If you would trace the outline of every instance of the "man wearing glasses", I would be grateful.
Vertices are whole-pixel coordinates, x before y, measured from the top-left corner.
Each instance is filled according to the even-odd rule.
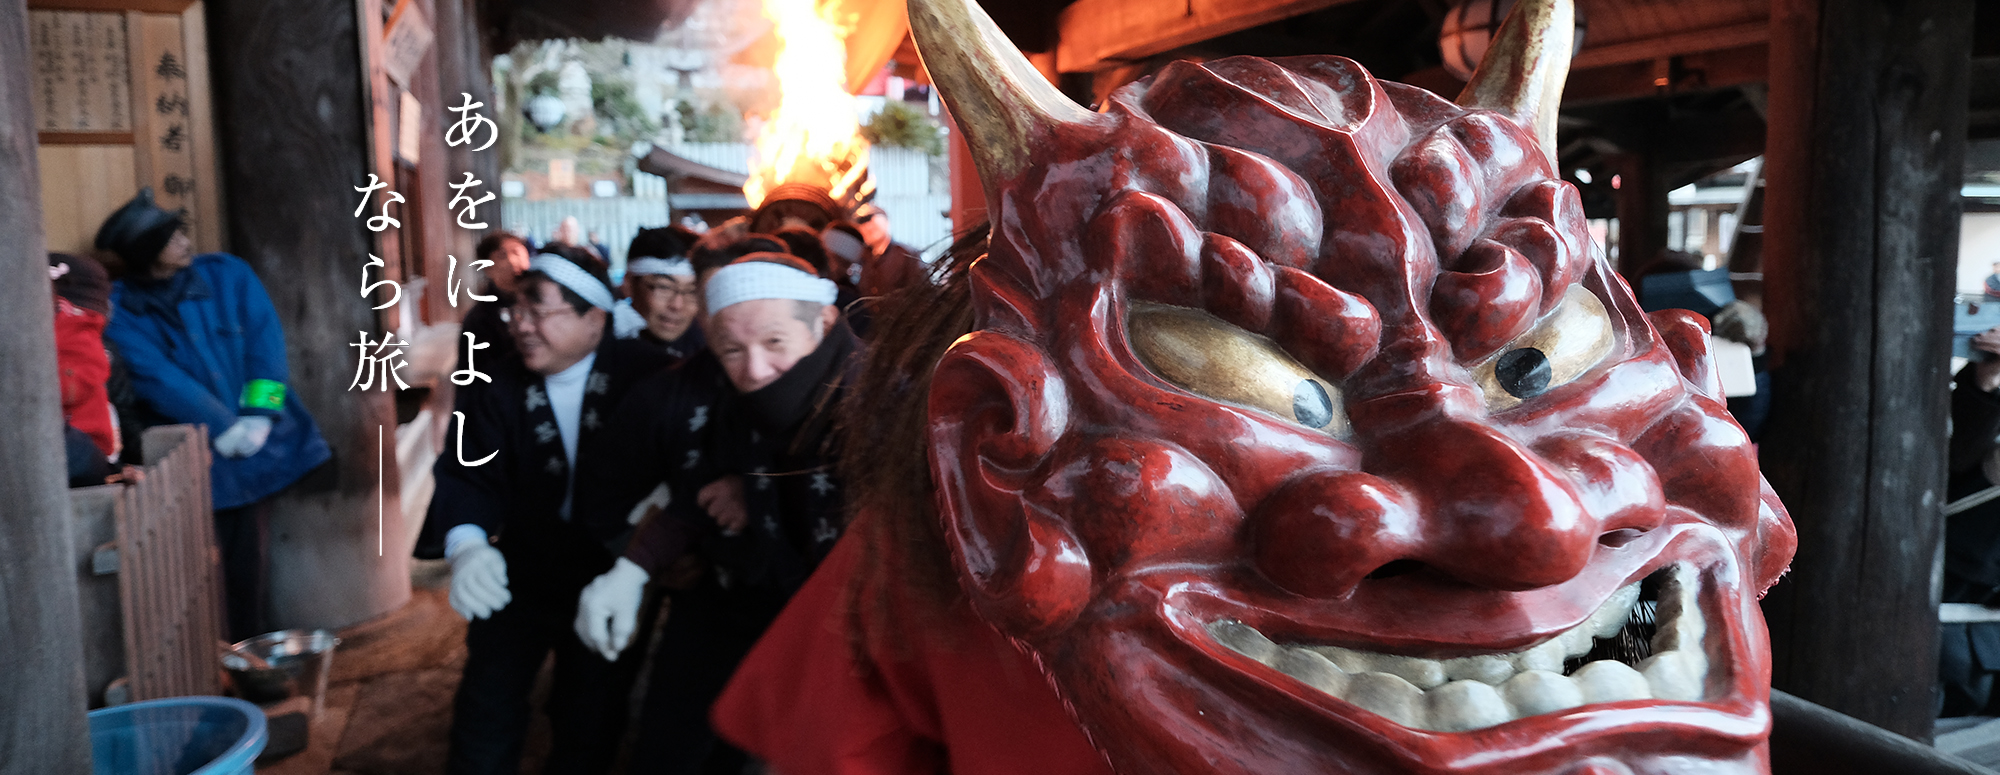
[[[455,410],[462,415],[434,469],[437,485],[417,551],[418,557],[448,557],[452,565],[451,606],[469,620],[466,665],[455,703],[449,760],[451,773],[516,773],[530,713],[529,694],[547,654],[555,653],[555,677],[547,708],[554,729],[548,772],[603,772],[610,766],[625,722],[626,696],[640,659],[605,660],[579,642],[570,628],[578,595],[586,583],[612,566],[614,558],[574,514],[583,513],[577,502],[599,490],[613,454],[610,412],[635,382],[667,363],[656,348],[611,336],[608,322],[613,299],[602,265],[573,247],[557,246],[535,257],[516,283],[518,297],[505,316],[518,354],[493,364],[473,358],[489,379],[458,388]]]
[[[695,270],[686,255],[698,237],[677,225],[655,229],[642,229],[631,243],[625,281],[630,306],[644,320],[644,327],[633,333],[636,338],[659,349],[678,362],[700,351],[706,342],[696,319],[700,304]]]

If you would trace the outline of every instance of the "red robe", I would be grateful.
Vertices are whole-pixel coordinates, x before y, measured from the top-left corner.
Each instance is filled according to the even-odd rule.
[[[106,386],[110,373],[109,358],[101,337],[107,321],[104,315],[77,306],[58,295],[55,299],[55,328],[62,407],[65,421],[88,435],[107,456],[117,451],[116,432]]]
[[[871,653],[872,669],[865,670],[852,659],[851,617],[843,611],[843,594],[862,556],[857,537],[844,536],[745,659],[712,710],[711,721],[720,735],[786,775],[1020,775],[1111,775],[1111,769],[1070,717],[1039,668],[1012,643],[975,617],[963,603],[924,618],[901,617],[930,623],[922,632],[905,633],[906,647],[900,654]],[[907,608],[921,604],[904,595],[897,602]]]

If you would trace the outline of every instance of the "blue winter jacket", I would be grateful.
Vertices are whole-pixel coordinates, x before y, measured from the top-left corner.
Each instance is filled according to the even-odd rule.
[[[244,506],[279,492],[331,456],[310,414],[290,392],[284,335],[274,308],[261,282],[244,260],[224,252],[196,255],[191,266],[164,283],[134,284],[122,280],[113,285],[113,313],[104,333],[128,364],[136,394],[154,412],[175,422],[207,424],[211,440],[226,431],[242,415],[272,416],[273,429],[264,447],[247,458],[212,457],[211,479],[214,509]]]

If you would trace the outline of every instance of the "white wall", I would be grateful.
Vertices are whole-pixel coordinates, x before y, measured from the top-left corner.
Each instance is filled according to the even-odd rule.
[[[2000,213],[1966,213],[1962,223],[1958,265],[1957,290],[1977,293],[1982,289],[1985,277],[1992,272],[1992,264],[2000,261]]]

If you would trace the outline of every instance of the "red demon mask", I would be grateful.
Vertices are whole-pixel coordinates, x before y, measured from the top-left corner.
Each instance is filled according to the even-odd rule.
[[[1757,772],[1767,770],[1769,647],[1756,600],[1786,568],[1796,543],[1786,512],[1761,478],[1749,441],[1718,400],[1702,320],[1686,312],[1645,315],[1590,241],[1576,191],[1553,174],[1548,156],[1572,27],[1567,0],[1522,0],[1461,103],[1374,77],[1336,56],[1177,63],[1116,93],[1102,112],[1083,111],[1054,91],[969,0],[911,0],[911,24],[921,52],[982,169],[993,227],[990,252],[970,268],[977,330],[955,343],[937,367],[929,402],[930,454],[948,541],[975,611],[1034,654],[1093,741],[1121,773],[1568,773]]]

